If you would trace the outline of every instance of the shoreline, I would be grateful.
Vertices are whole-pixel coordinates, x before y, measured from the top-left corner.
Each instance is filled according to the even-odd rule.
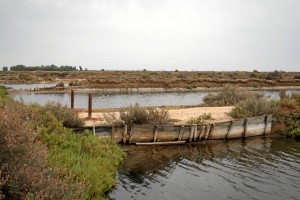
[[[24,90],[8,89],[9,93],[25,93],[48,94],[61,94],[70,93],[72,89],[75,93],[87,93],[98,94],[96,93],[105,94],[120,94],[143,93],[177,93],[200,92],[217,92],[223,89],[221,88],[223,87],[199,87],[190,89],[184,88],[103,88],[105,89],[97,88],[76,88],[67,87],[63,88],[58,88],[52,89],[54,88],[48,88],[39,90]],[[244,91],[270,91],[293,90],[300,90],[300,86],[276,86],[272,87],[239,87],[239,90]]]

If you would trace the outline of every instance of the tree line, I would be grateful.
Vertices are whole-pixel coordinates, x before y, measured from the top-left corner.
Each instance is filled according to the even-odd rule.
[[[68,65],[58,67],[58,66],[51,64],[53,65],[49,65],[45,66],[44,65],[38,66],[28,66],[20,65],[12,66],[10,67],[10,71],[74,71],[79,70],[75,67],[77,66],[66,66]],[[7,71],[9,70],[8,67],[3,67],[3,71]],[[82,69],[82,68],[80,65],[79,68],[80,72]]]

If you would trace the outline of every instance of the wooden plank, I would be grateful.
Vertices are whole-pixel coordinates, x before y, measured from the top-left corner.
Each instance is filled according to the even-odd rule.
[[[169,142],[140,142],[134,143],[137,145],[173,145],[184,144],[187,142],[185,141],[173,141]]]

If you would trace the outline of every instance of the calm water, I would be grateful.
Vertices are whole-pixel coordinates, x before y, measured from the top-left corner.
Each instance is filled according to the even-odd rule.
[[[105,94],[97,93],[93,94],[93,108],[114,108],[127,107],[131,104],[138,103],[142,106],[163,106],[167,105],[171,106],[186,105],[197,105],[203,102],[203,97],[207,95],[208,92],[191,92],[179,93],[173,92],[171,93],[141,93],[119,94]],[[65,105],[70,106],[70,94],[52,94],[30,93],[18,93],[11,96],[16,100],[21,100],[25,103],[38,103],[43,105],[49,101],[54,102],[59,102]],[[87,108],[88,94],[76,92],[75,95],[75,108]],[[264,93],[268,98],[275,99],[279,99],[279,91],[265,91]],[[296,92],[300,92],[299,90],[290,90],[286,93]]]
[[[253,137],[245,140],[213,141],[187,145],[177,146],[158,146],[154,147],[138,146],[127,146],[123,147],[128,154],[126,160],[117,172],[118,182],[117,186],[109,195],[109,199],[125,200],[134,199],[140,200],[161,199],[180,200],[185,199],[189,200],[210,199],[260,199],[269,200],[280,199],[299,199],[300,195],[300,142],[298,142],[284,138]]]

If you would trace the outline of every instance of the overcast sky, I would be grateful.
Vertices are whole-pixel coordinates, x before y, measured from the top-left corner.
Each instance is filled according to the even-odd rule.
[[[229,70],[234,71],[251,70],[268,71],[280,70],[289,71],[300,71],[300,0],[0,0],[0,67],[21,64],[28,66],[45,65],[64,65],[81,66],[91,69],[155,70],[174,70],[225,71]]]

